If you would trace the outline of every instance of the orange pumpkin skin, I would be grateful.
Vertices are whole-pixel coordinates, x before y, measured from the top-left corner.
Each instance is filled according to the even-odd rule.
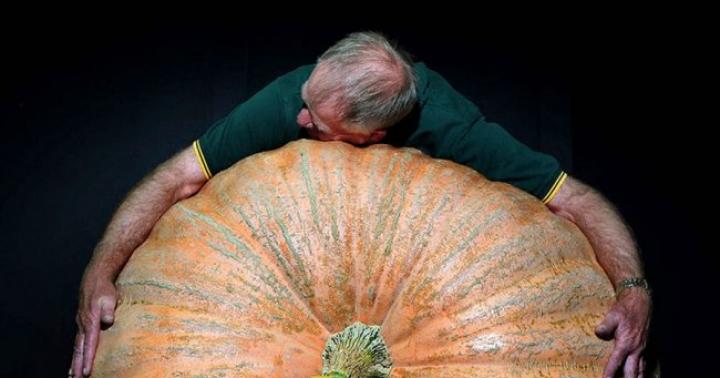
[[[361,148],[342,143],[299,140],[276,150],[250,156],[210,180],[198,194],[173,206],[161,218],[146,241],[135,252],[116,281],[122,299],[116,310],[115,324],[101,334],[92,376],[133,377],[177,376],[182,377],[308,377],[320,374],[322,351],[328,338],[356,321],[380,325],[394,364],[391,377],[513,377],[600,376],[613,344],[599,339],[592,332],[613,301],[613,289],[585,237],[574,224],[551,213],[539,200],[506,184],[491,182],[469,168],[444,160],[432,159],[416,150],[379,145]]]

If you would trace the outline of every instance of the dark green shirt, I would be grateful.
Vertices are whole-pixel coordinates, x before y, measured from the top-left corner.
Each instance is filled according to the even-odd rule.
[[[382,143],[416,148],[433,157],[450,160],[471,167],[491,180],[506,182],[530,193],[547,203],[560,186],[566,175],[562,172],[556,159],[548,155],[533,151],[515,139],[496,123],[487,122],[476,106],[452,88],[440,75],[426,67],[422,62],[414,65],[418,76],[418,103],[413,112],[396,125],[390,128]],[[208,178],[245,157],[259,152],[278,148],[293,140],[309,137],[306,131],[296,123],[296,116],[304,105],[300,94],[301,86],[309,77],[315,65],[306,65],[279,77],[248,100],[238,106],[228,115],[214,124],[194,143],[194,147]]]

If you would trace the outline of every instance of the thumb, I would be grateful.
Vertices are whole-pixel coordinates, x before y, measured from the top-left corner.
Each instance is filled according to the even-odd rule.
[[[605,340],[609,340],[613,338],[616,329],[618,325],[620,320],[618,314],[614,311],[610,311],[605,317],[601,323],[597,326],[595,330],[595,334],[600,338]]]
[[[112,324],[114,320],[114,314],[116,303],[113,297],[108,296],[104,296],[99,300],[100,306],[100,314],[102,322],[108,324]]]

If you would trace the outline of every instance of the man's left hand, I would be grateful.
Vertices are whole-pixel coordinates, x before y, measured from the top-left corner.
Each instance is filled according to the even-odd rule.
[[[615,339],[615,344],[605,369],[603,377],[612,378],[618,370],[624,366],[623,377],[628,378],[643,377],[645,368],[645,359],[643,353],[646,345],[652,307],[652,301],[648,292],[640,287],[631,287],[623,290],[615,303],[595,331],[596,335],[605,340]]]

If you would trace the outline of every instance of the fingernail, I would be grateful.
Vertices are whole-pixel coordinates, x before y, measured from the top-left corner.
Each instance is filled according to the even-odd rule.
[[[83,371],[83,375],[88,376],[89,374],[89,370],[88,368],[84,368]],[[610,378],[609,376],[608,378]]]

